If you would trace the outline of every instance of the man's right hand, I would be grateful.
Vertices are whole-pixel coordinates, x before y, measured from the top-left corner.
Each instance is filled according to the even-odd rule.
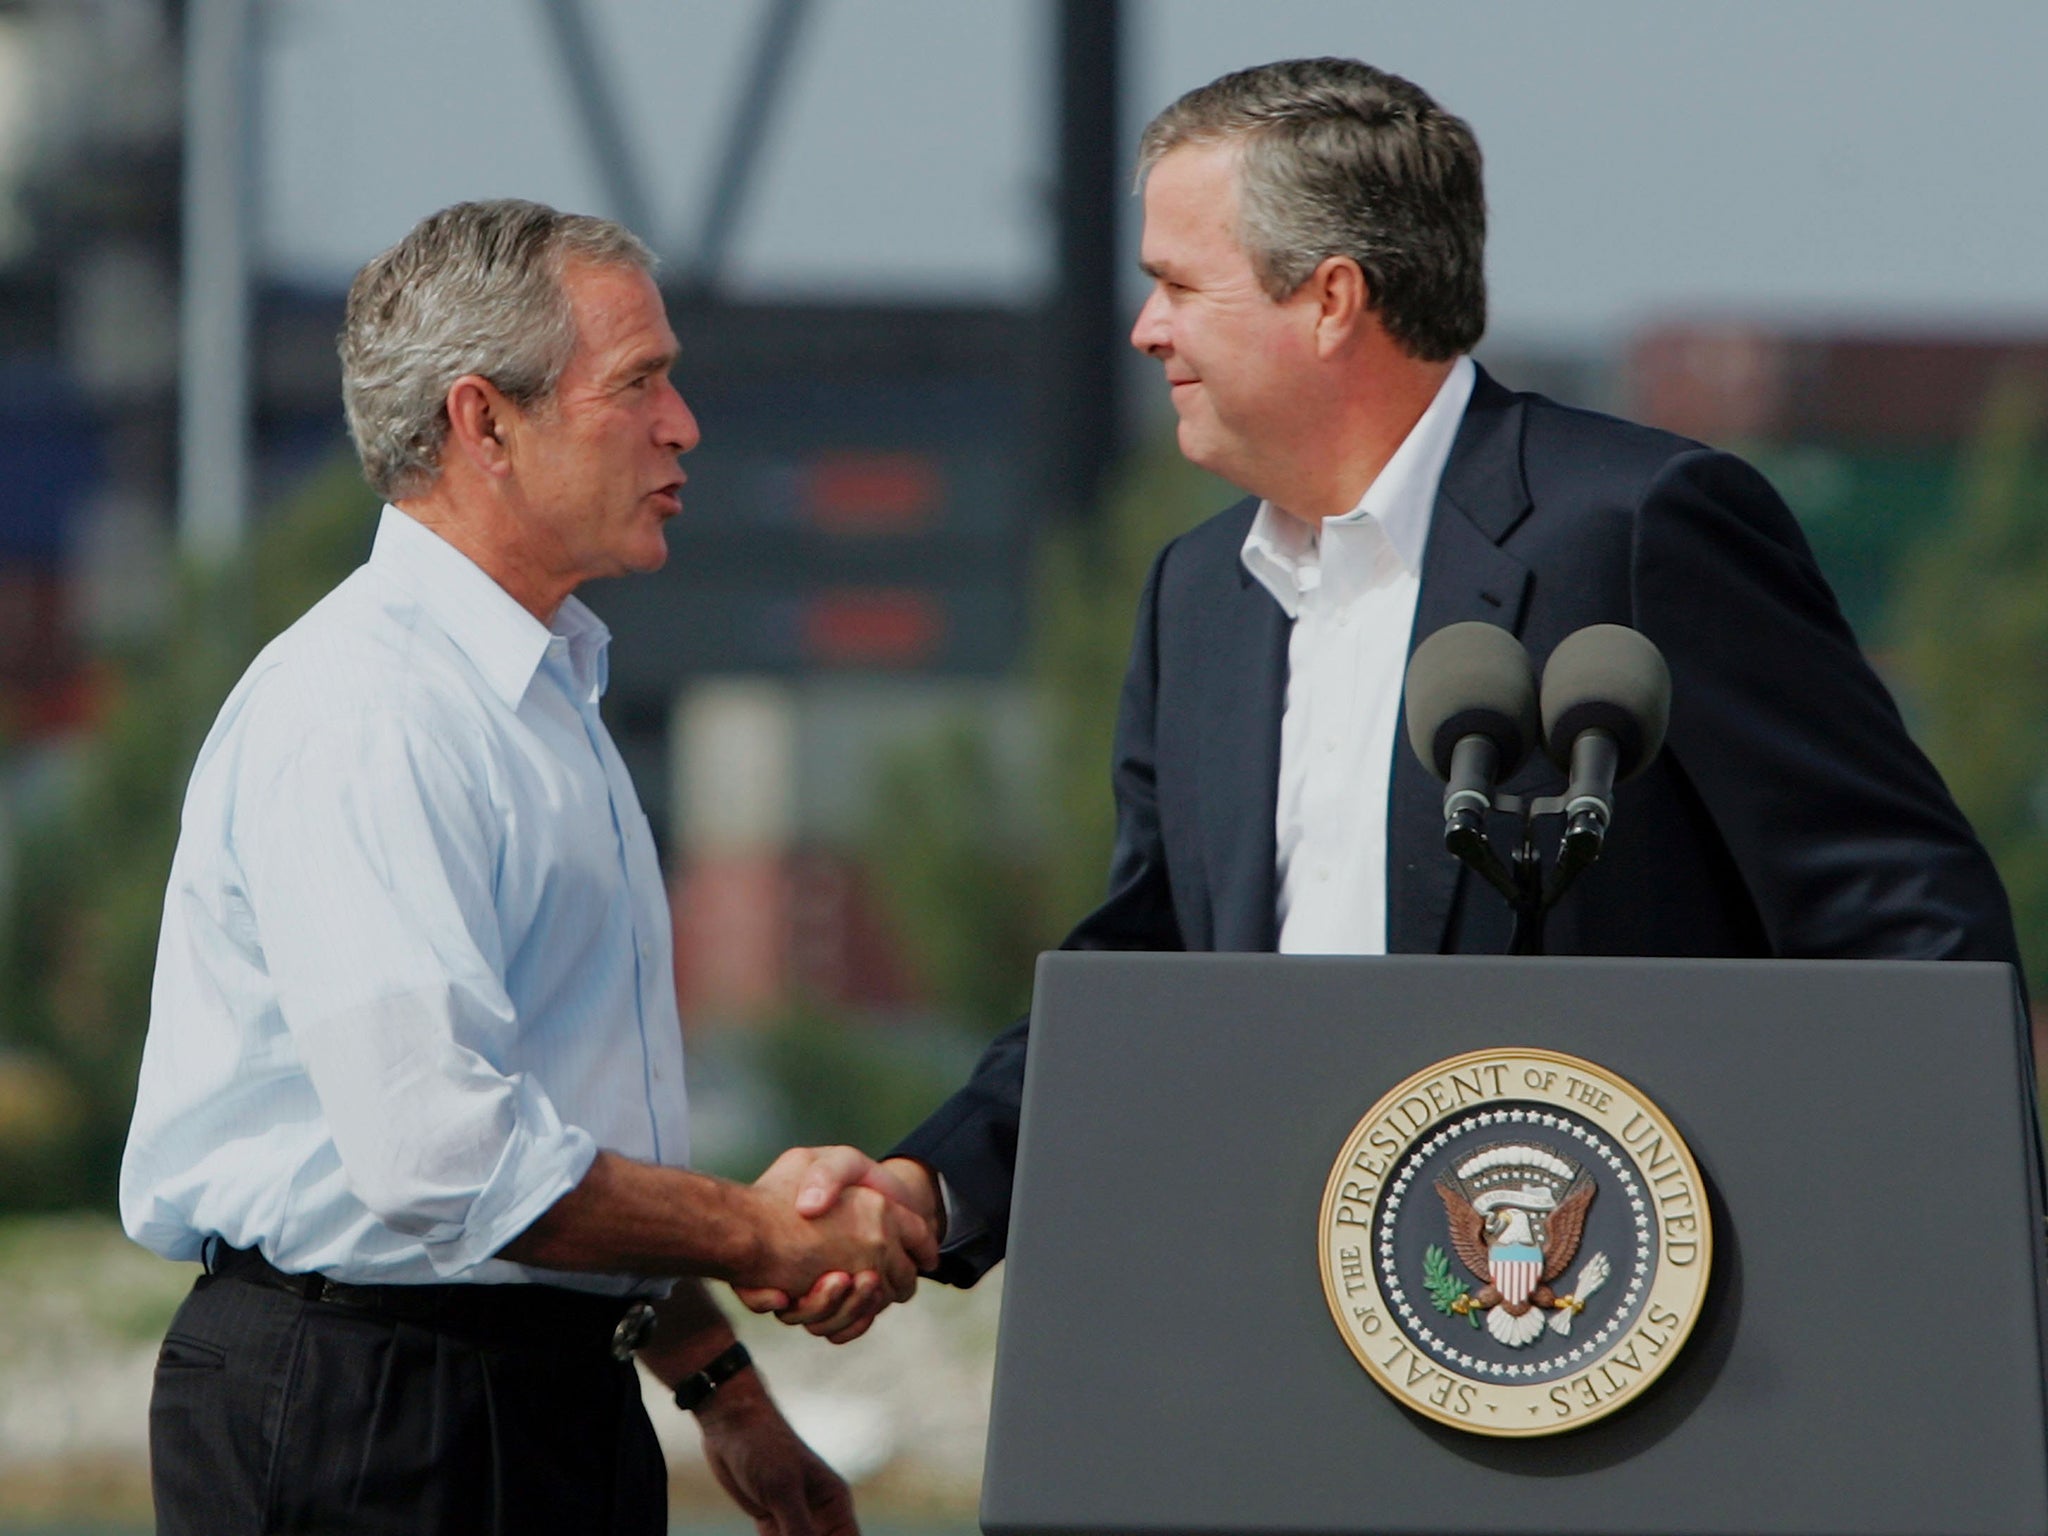
[[[943,1237],[943,1207],[935,1176],[920,1163],[898,1157],[879,1164],[856,1148],[841,1146],[791,1149],[778,1158],[757,1184],[787,1195],[795,1212],[812,1222],[827,1217],[849,1199],[864,1200],[869,1193],[879,1195],[921,1218],[935,1237]],[[839,1344],[861,1336],[891,1300],[905,1300],[907,1295],[886,1293],[882,1277],[873,1271],[824,1272],[808,1289],[734,1286],[737,1296],[754,1312],[774,1312],[779,1319]],[[919,1259],[919,1268],[928,1269],[936,1262],[936,1242],[929,1256]]]
[[[764,1254],[758,1272],[734,1277],[736,1292],[755,1310],[786,1310],[793,1295],[813,1302],[802,1322],[831,1322],[833,1327],[813,1329],[829,1336],[846,1331],[858,1314],[867,1319],[891,1302],[908,1300],[915,1290],[918,1272],[937,1263],[936,1209],[921,1209],[913,1190],[850,1148],[788,1150],[752,1186],[760,1201]],[[778,1299],[780,1306],[758,1306],[756,1301]]]
[[[699,1275],[725,1279],[757,1310],[773,1310],[839,1343],[858,1335],[877,1311],[914,1293],[918,1272],[937,1263],[938,1198],[931,1176],[916,1165],[912,1183],[890,1178],[856,1150],[845,1148],[786,1152],[752,1187],[693,1172],[647,1164],[600,1150],[582,1179],[499,1252],[507,1260],[539,1268],[674,1276]]]

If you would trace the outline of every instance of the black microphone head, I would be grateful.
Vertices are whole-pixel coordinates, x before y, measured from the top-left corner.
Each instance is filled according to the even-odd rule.
[[[1448,780],[1456,742],[1468,735],[1484,735],[1493,741],[1499,758],[1496,777],[1504,781],[1520,768],[1535,746],[1539,729],[1535,676],[1531,660],[1518,638],[1498,626],[1476,621],[1450,625],[1428,636],[1416,649],[1408,665],[1404,693],[1407,730],[1412,749],[1438,779]]]
[[[1546,663],[1541,690],[1542,724],[1546,749],[1552,760],[1569,772],[1574,742],[1586,729],[1603,729],[1613,736],[1619,749],[1616,782],[1624,781],[1645,769],[1660,751],[1668,724],[1671,688],[1668,666],[1656,645],[1637,630],[1613,623],[1582,628],[1559,643]]]

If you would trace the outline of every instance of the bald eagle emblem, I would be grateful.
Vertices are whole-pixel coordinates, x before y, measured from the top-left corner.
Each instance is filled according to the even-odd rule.
[[[1559,1294],[1551,1287],[1575,1259],[1597,1183],[1577,1162],[1555,1151],[1526,1143],[1498,1143],[1477,1150],[1435,1183],[1448,1215],[1451,1248],[1482,1286],[1475,1293],[1460,1285],[1446,1285],[1448,1266],[1432,1246],[1432,1291],[1440,1310],[1484,1318],[1487,1331],[1505,1346],[1525,1347],[1539,1338],[1547,1326],[1558,1335],[1570,1334],[1571,1319],[1608,1278],[1610,1267],[1604,1254],[1595,1253],[1581,1268],[1570,1294]]]

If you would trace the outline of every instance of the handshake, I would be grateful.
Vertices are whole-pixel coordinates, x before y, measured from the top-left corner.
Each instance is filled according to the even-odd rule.
[[[898,1157],[879,1164],[854,1147],[792,1148],[777,1158],[752,1186],[767,1206],[761,1213],[768,1250],[755,1274],[733,1277],[734,1292],[746,1306],[840,1344],[859,1337],[886,1306],[912,1297],[920,1271],[935,1267],[945,1216],[936,1175],[915,1161]]]

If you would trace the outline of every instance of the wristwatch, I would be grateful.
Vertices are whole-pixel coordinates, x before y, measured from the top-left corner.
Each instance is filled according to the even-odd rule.
[[[675,1388],[674,1401],[684,1411],[696,1412],[711,1400],[721,1385],[751,1364],[751,1355],[743,1343],[735,1342],[698,1371],[684,1378]]]

